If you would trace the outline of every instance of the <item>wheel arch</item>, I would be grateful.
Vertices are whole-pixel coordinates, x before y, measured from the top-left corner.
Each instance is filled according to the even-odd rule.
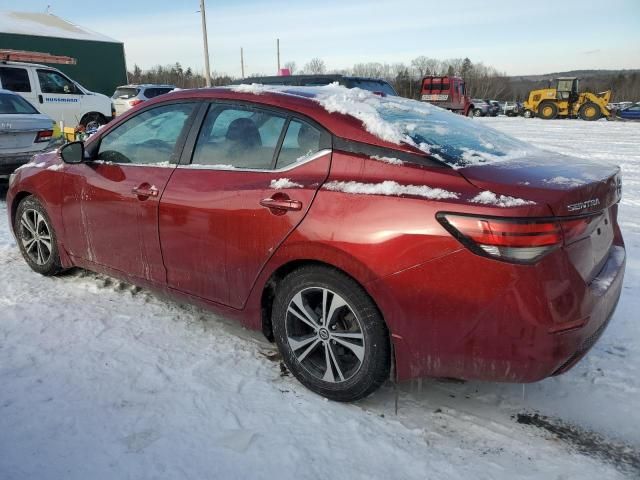
[[[26,198],[30,196],[35,195],[31,192],[26,190],[22,190],[14,195],[11,205],[10,214],[11,229],[13,230],[15,223],[15,218],[19,204]]]
[[[260,301],[261,330],[264,336],[270,341],[274,342],[273,329],[271,320],[274,297],[279,284],[287,275],[303,267],[310,266],[320,266],[335,270],[348,277],[360,285],[369,297],[380,314],[387,331],[388,339],[390,347],[390,359],[391,363],[390,367],[391,377],[395,382],[396,374],[396,350],[392,337],[391,330],[383,312],[375,298],[367,287],[366,283],[361,281],[344,269],[322,260],[312,259],[296,259],[285,263],[281,265],[273,271],[263,286]]]
[[[261,323],[261,330],[267,339],[272,340],[273,336],[271,322],[271,316],[273,301],[278,285],[287,275],[300,268],[308,266],[319,266],[335,270],[347,276],[360,285],[371,298],[384,319],[384,315],[378,304],[373,296],[366,287],[366,283],[351,273],[346,269],[323,260],[310,258],[308,259],[297,259],[288,261],[278,266],[269,276],[269,277],[263,285],[260,299]]]
[[[107,116],[106,116],[102,113],[98,111],[92,110],[87,112],[81,117],[79,124],[84,125],[86,124],[86,121],[89,116],[93,115],[97,115],[101,117],[105,120],[105,125],[108,121]]]

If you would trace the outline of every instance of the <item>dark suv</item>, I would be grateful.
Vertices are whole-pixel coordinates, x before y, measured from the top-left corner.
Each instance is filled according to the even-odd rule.
[[[278,76],[250,77],[232,82],[232,85],[246,84],[250,84],[254,83],[266,85],[316,86],[321,86],[333,83],[337,83],[348,88],[357,88],[387,95],[394,96],[398,95],[394,88],[387,82],[381,79],[349,76],[337,74],[325,74],[321,75],[300,75]]]

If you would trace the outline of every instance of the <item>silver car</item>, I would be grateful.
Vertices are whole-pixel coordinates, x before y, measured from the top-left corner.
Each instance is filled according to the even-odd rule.
[[[41,113],[29,102],[17,94],[7,90],[0,89],[0,180],[6,180],[16,168],[28,162],[34,154],[45,149],[49,144],[53,135],[53,119]]]
[[[116,116],[120,115],[137,105],[145,101],[167,93],[175,89],[175,86],[166,84],[129,84],[131,85],[118,86],[112,97]]]

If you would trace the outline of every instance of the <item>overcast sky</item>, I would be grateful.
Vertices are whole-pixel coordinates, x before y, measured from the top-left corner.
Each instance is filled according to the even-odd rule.
[[[246,73],[276,74],[276,37],[281,41],[281,63],[294,60],[300,68],[313,57],[322,58],[330,69],[345,68],[361,62],[409,63],[412,58],[421,55],[443,59],[468,56],[474,62],[480,61],[513,75],[538,74],[577,69],[597,69],[640,68],[640,0],[612,0],[602,1],[574,0],[549,1],[499,0],[437,0],[339,0],[309,1],[207,0],[208,35],[212,70],[240,77],[240,47],[244,47]],[[97,2],[70,0],[2,0],[0,8],[19,11],[43,11],[51,4],[51,12],[67,20],[124,42],[129,69],[135,63],[145,68],[158,64],[180,63],[201,70],[203,63],[202,40],[198,0],[113,0]]]

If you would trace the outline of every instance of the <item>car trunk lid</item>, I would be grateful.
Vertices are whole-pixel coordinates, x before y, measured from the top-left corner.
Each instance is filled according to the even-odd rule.
[[[538,154],[527,158],[466,167],[458,170],[468,181],[479,188],[548,205],[554,216],[563,227],[567,241],[564,247],[570,259],[585,281],[589,282],[600,270],[604,264],[613,243],[617,221],[617,204],[621,197],[620,168],[555,154]]]
[[[4,115],[0,121],[0,152],[6,152],[10,150],[18,149],[28,147],[35,141],[37,132],[43,130],[52,128],[51,121],[42,115],[24,114],[16,114],[14,115]]]

